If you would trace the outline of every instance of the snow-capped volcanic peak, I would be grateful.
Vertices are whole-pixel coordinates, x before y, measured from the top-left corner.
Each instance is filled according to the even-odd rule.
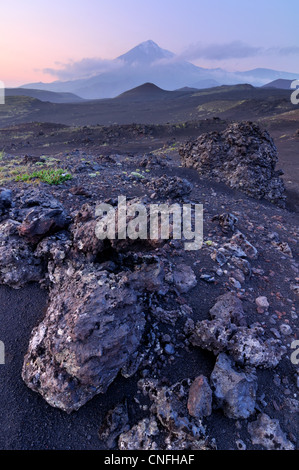
[[[159,60],[174,57],[174,55],[172,52],[165,50],[161,48],[152,40],[147,41],[143,42],[132,49],[125,54],[117,58],[129,64],[137,63],[150,64]]]

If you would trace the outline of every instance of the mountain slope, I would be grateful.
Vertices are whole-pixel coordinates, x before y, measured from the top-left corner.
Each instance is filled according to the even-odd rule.
[[[29,88],[48,90],[55,92],[70,92],[87,99],[93,99],[110,98],[115,97],[129,89],[137,87],[147,82],[151,82],[164,89],[173,90],[187,86],[198,87],[193,84],[200,84],[200,88],[204,88],[214,86],[221,82],[213,80],[213,74],[207,69],[202,68],[181,59],[171,52],[161,48],[153,41],[149,40],[140,44],[111,62],[113,65],[110,70],[95,76],[89,78],[72,80],[64,82],[58,81],[50,83],[32,83],[23,86]]]
[[[59,103],[75,103],[83,101],[82,98],[72,93],[64,92],[53,92],[45,90],[32,89],[20,88],[5,88],[5,97],[12,96],[25,96],[37,99],[44,102]]]
[[[109,125],[114,123],[123,124],[129,124],[135,122],[142,124],[151,124],[176,123],[216,117],[223,119],[244,120],[256,120],[292,111],[294,107],[290,100],[289,90],[255,88],[250,85],[224,86],[211,89],[193,91],[187,90],[165,91],[152,84],[145,84],[112,99],[93,100],[76,103],[55,103],[43,102],[32,98],[21,96],[7,97],[5,106],[0,106],[0,127],[27,122],[48,122],[72,125]]]
[[[168,91],[164,90],[152,83],[146,83],[125,92],[121,94],[117,97],[115,99],[140,100],[144,101],[158,99],[165,97],[173,96],[173,92]]]
[[[149,40],[140,44],[132,49],[126,53],[118,57],[117,59],[123,61],[127,64],[133,65],[134,64],[144,64],[148,65],[153,63],[156,61],[166,59],[171,59],[175,57],[175,54],[167,50],[160,48],[153,40]]]
[[[111,62],[111,67],[107,68],[106,72],[82,79],[76,79],[64,82],[58,81],[46,84],[41,83],[29,84],[23,87],[30,88],[48,90],[55,92],[70,92],[87,99],[113,98],[128,90],[149,82],[154,83],[160,88],[171,91],[185,87],[191,87],[204,89],[219,85],[232,85],[240,83],[249,83],[255,86],[260,86],[277,79],[293,79],[294,74],[267,69],[256,69],[243,72],[228,72],[219,68],[215,69],[206,69],[195,65],[182,59],[171,52],[161,48],[154,42],[150,40],[140,44]]]
[[[277,79],[263,86],[265,88],[276,88],[280,89],[291,90],[291,85],[293,81],[294,80],[281,79]]]

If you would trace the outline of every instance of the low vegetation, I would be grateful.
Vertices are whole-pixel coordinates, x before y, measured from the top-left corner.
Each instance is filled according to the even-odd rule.
[[[29,173],[24,173],[16,176],[14,181],[20,181],[27,182],[38,181],[47,183],[51,185],[57,185],[63,183],[68,180],[69,180],[73,177],[63,169],[45,169]]]

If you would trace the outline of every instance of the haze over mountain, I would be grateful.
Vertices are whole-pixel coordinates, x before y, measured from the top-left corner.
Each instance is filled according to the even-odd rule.
[[[72,93],[64,92],[54,92],[42,89],[37,89],[29,88],[31,89],[21,88],[5,88],[5,97],[14,96],[25,96],[37,99],[41,101],[55,103],[74,103],[83,101],[83,99]]]
[[[185,87],[203,89],[225,84],[229,85],[241,83],[249,83],[255,86],[261,86],[277,79],[284,79],[293,80],[297,78],[295,74],[267,69],[256,69],[243,72],[228,72],[220,68],[214,69],[206,69],[195,65],[167,50],[160,48],[154,41],[150,40],[138,45],[126,53],[111,61],[105,61],[104,71],[96,74],[90,69],[90,77],[63,81],[59,80],[51,83],[35,83],[24,85],[24,88],[47,90],[55,92],[73,93],[85,99],[109,98],[114,97],[128,90],[148,82],[152,83],[165,90],[173,90]],[[64,71],[67,71],[67,64]],[[53,75],[56,72],[52,70]]]
[[[292,88],[292,86],[293,80],[279,79],[277,79],[265,85],[264,84],[264,88],[276,88],[280,89],[291,90]]]

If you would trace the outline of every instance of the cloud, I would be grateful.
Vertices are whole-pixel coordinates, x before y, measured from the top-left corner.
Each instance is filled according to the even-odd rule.
[[[186,60],[190,60],[205,59],[218,61],[230,59],[236,59],[252,57],[258,55],[262,51],[262,47],[256,47],[252,46],[240,41],[234,41],[224,44],[212,44],[208,45],[196,44],[189,46],[180,56]]]
[[[124,62],[120,60],[107,60],[99,58],[85,58],[79,61],[71,61],[68,63],[55,63],[59,68],[47,68],[43,69],[44,73],[51,75],[61,80],[68,80],[89,78],[93,76],[112,71],[121,68],[124,64]]]
[[[290,46],[286,47],[274,47],[267,49],[268,52],[284,56],[287,55],[299,55],[299,46]]]
[[[253,46],[241,41],[236,41],[224,44],[209,44],[205,45],[201,44],[195,44],[191,45],[180,54],[180,58],[185,60],[192,61],[200,59],[204,59],[214,61],[219,61],[233,59],[240,59],[253,57],[257,56],[268,55],[284,56],[288,55],[299,55],[299,46],[273,47],[259,47]]]
[[[299,55],[299,46],[275,47],[256,47],[241,41],[236,40],[225,44],[194,44],[185,49],[181,54],[163,58],[151,63],[150,67],[157,67],[182,61],[194,61],[202,59],[218,62],[233,59],[242,59],[260,56],[267,56],[271,55],[278,56],[282,56]],[[44,68],[43,72],[57,78],[59,80],[64,81],[89,78],[105,73],[119,70],[126,65],[125,61],[121,59],[109,60],[98,58],[84,58],[79,61],[71,61],[67,63],[56,63],[57,68]]]

